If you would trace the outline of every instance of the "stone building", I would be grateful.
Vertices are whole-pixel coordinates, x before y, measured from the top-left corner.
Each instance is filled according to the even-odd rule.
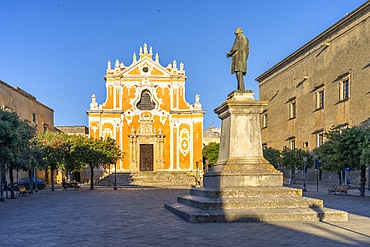
[[[186,77],[183,63],[178,64],[174,61],[164,68],[160,63],[158,53],[153,60],[152,48],[145,45],[140,48],[139,57],[134,52],[132,64],[127,66],[116,60],[114,66],[108,61],[105,78],[106,94],[106,101],[99,105],[94,94],[88,111],[87,109],[90,136],[94,138],[103,138],[110,137],[115,139],[122,152],[123,156],[117,163],[117,171],[122,172],[140,173],[161,172],[181,172],[191,174],[197,170],[196,163],[202,161],[202,143],[203,117],[204,113],[200,101],[200,95],[195,95],[195,104],[189,104],[185,99],[185,83]]]
[[[56,129],[69,135],[82,135],[87,136],[89,135],[88,128],[85,126],[55,126],[55,130]]]
[[[0,106],[3,110],[14,111],[19,115],[21,119],[25,120],[31,124],[32,126],[36,127],[37,135],[45,132],[48,130],[53,132],[54,126],[54,110],[36,100],[36,98],[18,87],[11,86],[0,80]]]
[[[1,109],[8,111],[13,111],[17,113],[20,117],[20,119],[26,120],[30,125],[36,127],[36,133],[39,134],[45,133],[47,131],[54,131],[54,110],[36,100],[36,98],[18,87],[14,87],[0,80],[0,105]],[[20,180],[21,179],[28,177],[27,173],[21,171],[18,175]],[[45,173],[42,171],[38,171],[37,176],[45,180]]]
[[[263,145],[279,149],[288,148],[302,148],[311,150],[323,143],[324,139],[323,133],[333,127],[345,128],[349,126],[361,125],[369,122],[370,112],[370,2],[368,1],[362,5],[277,64],[255,79],[259,82],[260,94],[260,100],[267,101],[268,105],[261,116]]]
[[[204,130],[203,133],[203,146],[205,146],[212,142],[219,143],[220,143],[221,129],[222,128],[214,128],[211,123],[209,128]]]

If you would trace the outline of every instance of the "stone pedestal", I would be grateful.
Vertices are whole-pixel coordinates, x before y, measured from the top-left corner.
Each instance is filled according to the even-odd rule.
[[[281,172],[277,170],[263,157],[259,116],[268,103],[255,100],[251,91],[245,92],[235,91],[228,95],[227,101],[215,109],[215,113],[217,113],[222,122],[219,156],[217,161],[210,171],[204,177],[204,187],[228,187],[261,186],[282,186],[283,177]]]
[[[203,188],[192,188],[189,195],[177,198],[177,203],[164,205],[167,209],[187,220],[193,222],[262,221],[348,221],[348,214],[342,211],[324,208],[322,200],[302,197],[302,190],[283,187],[283,180],[282,173],[276,169],[264,159],[262,149],[260,125],[259,116],[267,102],[255,101],[252,91],[233,91],[224,103],[214,110],[222,121],[220,149],[218,160],[209,172],[204,175]]]

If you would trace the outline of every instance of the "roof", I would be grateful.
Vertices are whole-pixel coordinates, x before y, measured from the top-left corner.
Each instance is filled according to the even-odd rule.
[[[370,11],[370,1],[366,1],[366,2],[350,13],[320,34],[287,57],[271,68],[255,79],[257,82],[261,83],[272,74],[277,72],[301,57],[303,55],[318,45],[330,39],[333,34],[338,32],[338,31],[343,29]]]

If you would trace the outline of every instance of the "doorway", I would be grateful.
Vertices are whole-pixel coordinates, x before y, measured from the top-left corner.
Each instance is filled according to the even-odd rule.
[[[140,144],[140,171],[151,171],[155,170],[153,168],[153,144]]]

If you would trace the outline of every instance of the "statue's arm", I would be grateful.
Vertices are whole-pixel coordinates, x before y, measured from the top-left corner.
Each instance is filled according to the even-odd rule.
[[[231,49],[226,55],[228,57],[233,56],[233,53],[234,55],[237,51],[237,38],[236,38],[233,45]]]

